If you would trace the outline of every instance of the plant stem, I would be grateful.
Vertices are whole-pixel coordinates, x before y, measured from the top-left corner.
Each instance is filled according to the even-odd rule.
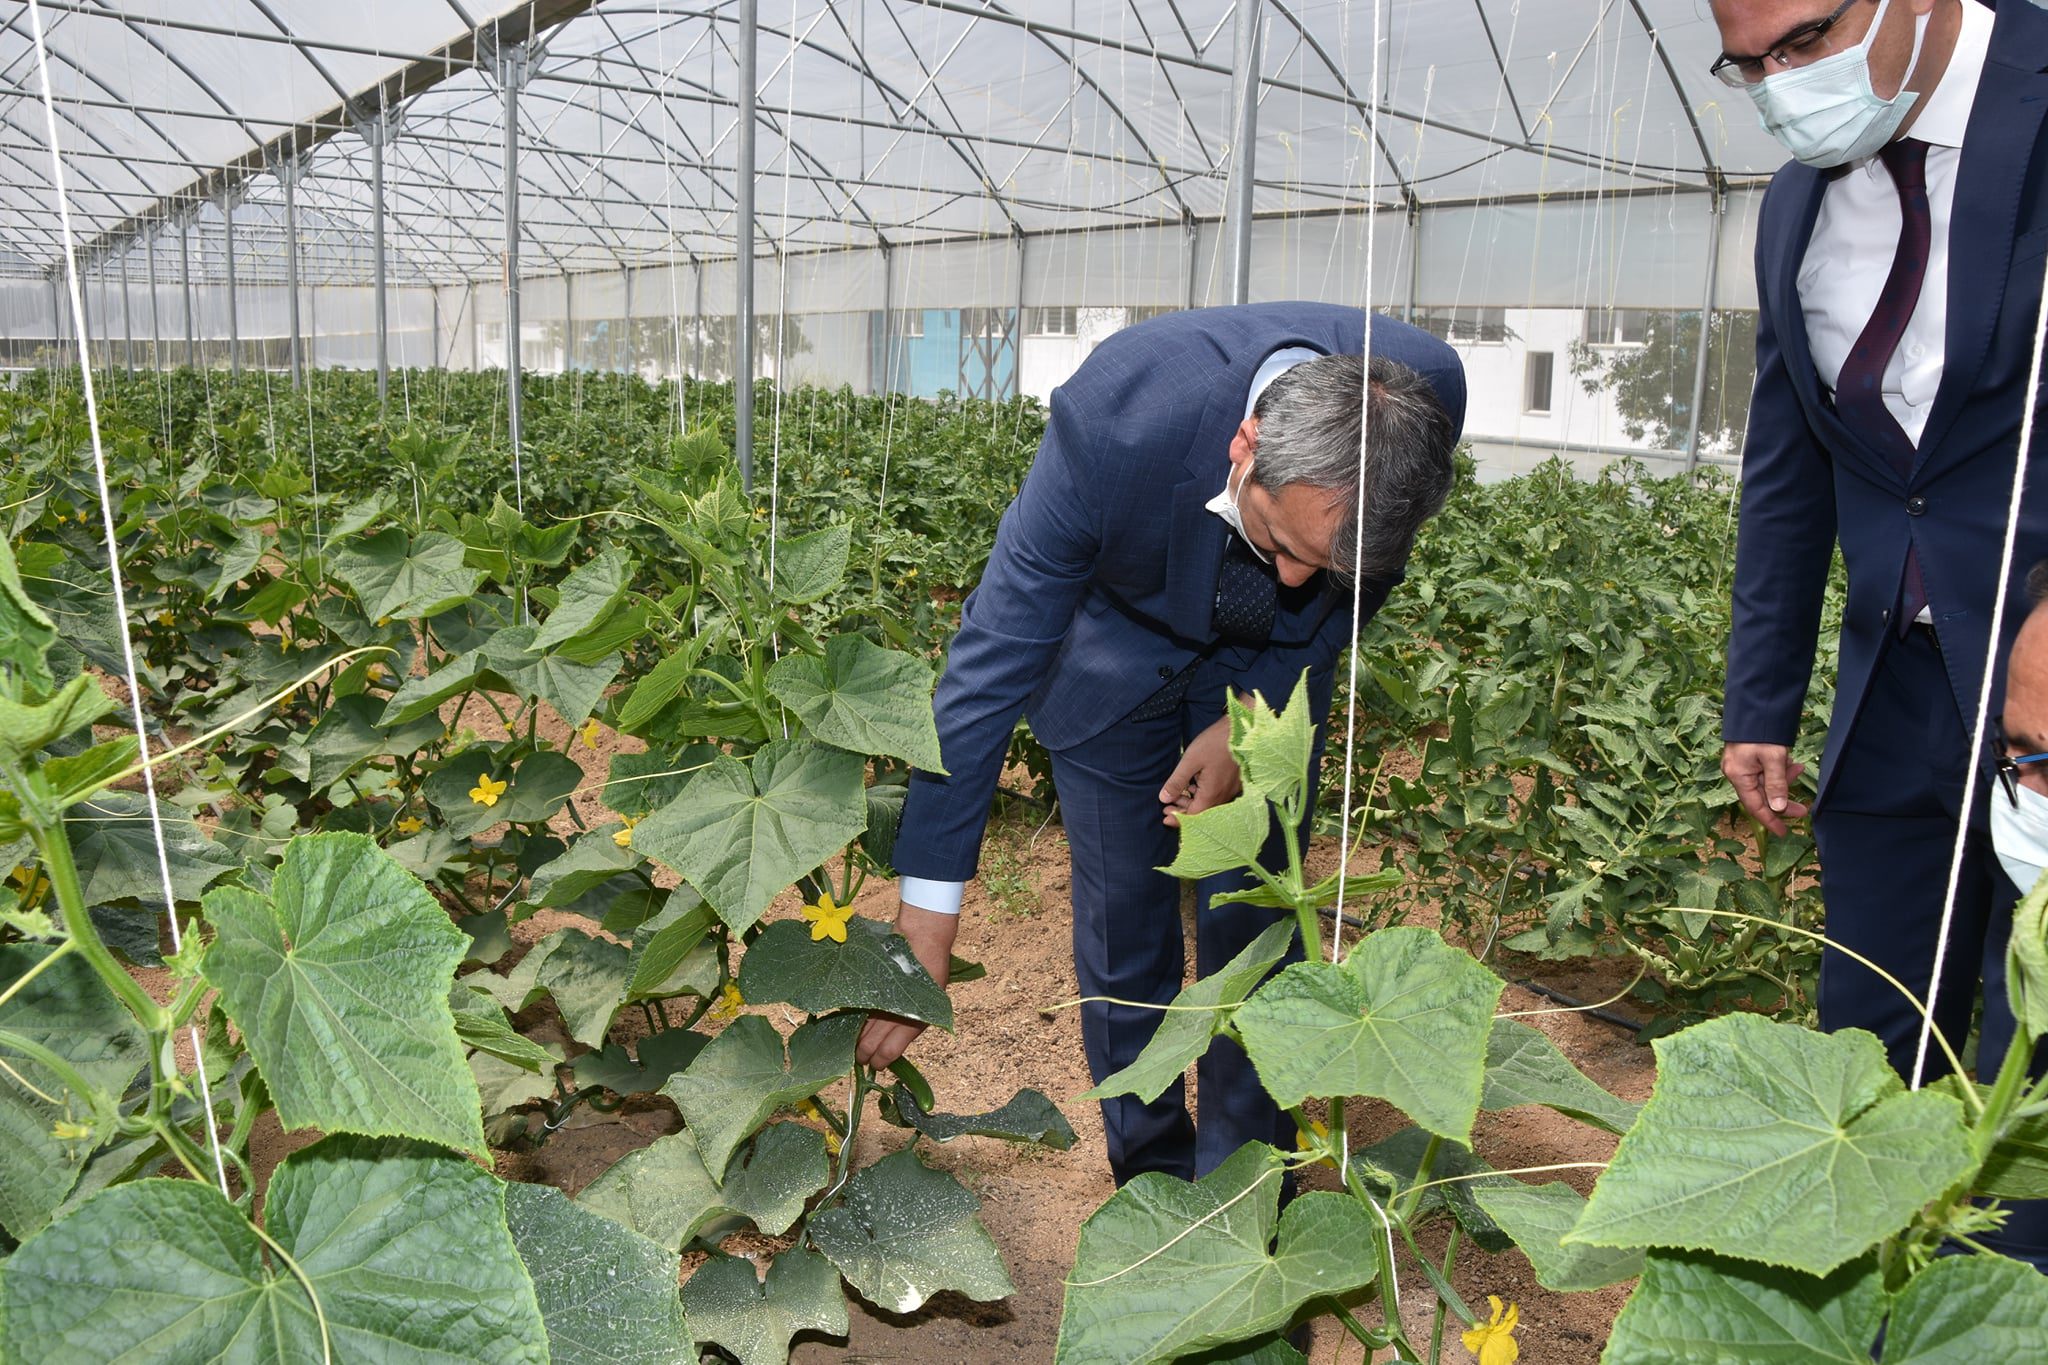
[[[39,821],[30,801],[23,799],[23,812],[31,824],[31,835],[58,900],[70,940],[93,969],[148,1033],[161,1032],[168,1024],[166,1013],[116,961],[91,924],[68,838],[62,828],[60,815],[50,825]],[[29,796],[26,783],[13,783],[24,798]]]
[[[1439,1295],[1434,1313],[1430,1344],[1429,1365],[1437,1365],[1441,1359],[1442,1339],[1446,1308],[1445,1301]],[[1463,1227],[1453,1221],[1447,1243],[1443,1268],[1444,1279],[1448,1282],[1453,1273]]]

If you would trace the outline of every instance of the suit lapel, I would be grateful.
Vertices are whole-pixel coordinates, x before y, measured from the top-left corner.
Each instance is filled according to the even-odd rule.
[[[1241,420],[1250,376],[1248,372],[1214,388],[1184,465],[1185,477],[1174,486],[1166,565],[1167,624],[1177,636],[1198,641],[1211,637],[1217,569],[1230,531],[1221,518],[1206,510],[1206,504],[1221,489],[1229,467],[1228,454],[1230,439]]]
[[[2001,63],[2000,35],[1995,35],[1966,131],[1950,223],[1948,300],[1943,377],[1919,445],[1920,467],[1942,450],[1943,440],[1967,406],[1996,329],[2007,289],[2023,191],[2048,101],[2048,76]]]
[[[1811,421],[1829,449],[1852,454],[1880,477],[1896,482],[1899,476],[1888,455],[1872,446],[1839,418],[1816,373],[1798,281],[1830,180],[1829,174],[1795,163],[1780,173],[1790,178],[1785,187],[1792,192],[1788,235],[1770,273],[1771,303],[1788,374]]]

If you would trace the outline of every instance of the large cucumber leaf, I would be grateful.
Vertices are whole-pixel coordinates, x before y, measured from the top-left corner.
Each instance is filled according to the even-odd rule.
[[[699,1351],[685,1326],[677,1283],[680,1265],[676,1253],[581,1207],[553,1187],[514,1183],[505,1190],[511,1235],[531,1278],[545,1328],[553,1365],[698,1365]]]
[[[676,869],[696,887],[735,933],[753,927],[774,897],[839,851],[866,827],[862,758],[801,739],[770,742],[754,754],[750,764],[721,755],[693,779],[678,799],[644,819],[634,830],[634,848]]]
[[[867,1300],[893,1313],[914,1313],[938,1290],[952,1290],[978,1301],[993,1301],[1015,1292],[996,1246],[977,1218],[980,1200],[949,1175],[924,1166],[913,1151],[905,1149],[861,1169],[847,1182],[842,1203],[816,1213],[808,1226],[812,1242]]]
[[[824,657],[790,653],[768,671],[769,691],[802,720],[814,738],[864,756],[883,755],[904,759],[925,772],[944,773],[931,703],[933,679],[930,664],[915,655],[882,647],[858,635],[841,635],[828,640]]]
[[[419,1144],[332,1136],[283,1161],[269,1187],[264,1209],[268,1236],[294,1260],[296,1270],[275,1263],[246,1217],[213,1189],[196,1181],[150,1179],[103,1191],[22,1245],[0,1275],[0,1357],[24,1365],[66,1365],[86,1360],[217,1361],[227,1365],[259,1365],[323,1359],[322,1334],[300,1273],[318,1296],[336,1361],[405,1361],[433,1365],[547,1365],[548,1341],[533,1289],[507,1229],[503,1185],[463,1158]]]
[[[1281,1214],[1278,1207],[1284,1159],[1272,1147],[1248,1143],[1209,1175],[1191,1184],[1160,1173],[1143,1173],[1126,1185],[1084,1223],[1062,1314],[1056,1360],[1061,1365],[1115,1361],[1123,1365],[1150,1365],[1256,1337],[1283,1326],[1310,1299],[1347,1293],[1373,1281],[1377,1263],[1368,1248],[1383,1234],[1374,1218],[1350,1195],[1302,1194]]]
[[[1696,1249],[1826,1275],[1907,1224],[1916,1212],[1976,1165],[1956,1098],[1930,1090],[1907,1093],[1874,1036],[1856,1029],[1827,1035],[1743,1013],[1712,1020],[1656,1042],[1658,1079],[1648,1104],[1617,1150],[1567,1243]]]
[[[302,836],[289,845],[267,897],[235,886],[209,892],[203,904],[217,935],[204,960],[204,972],[264,1075],[284,1127],[422,1138],[477,1153],[486,1152],[475,1080],[466,1064],[447,996],[469,941],[427,889],[363,835],[327,833]]]
[[[747,1150],[732,1161],[721,1180],[712,1177],[702,1160],[694,1135],[687,1130],[659,1138],[647,1147],[625,1156],[597,1177],[579,1196],[580,1202],[667,1247],[681,1250],[710,1225],[729,1219],[744,1219],[771,1237],[785,1232],[802,1212],[806,1200],[826,1185],[831,1173],[823,1134],[797,1124],[778,1122],[760,1131]]]
[[[746,1001],[758,1004],[788,1002],[813,1015],[843,1008],[881,1011],[952,1029],[953,1014],[949,998],[919,963],[907,942],[887,924],[857,916],[846,921],[847,941],[813,940],[810,924],[788,919],[769,925],[746,952],[737,984]]]
[[[1824,1278],[1692,1252],[1649,1254],[1642,1278],[1617,1320],[1601,1360],[1612,1365],[1713,1365],[1738,1361],[1745,1365],[1871,1365],[1871,1347],[1886,1309],[1886,1298],[1873,1257],[1857,1259]]]
[[[706,1343],[723,1347],[743,1365],[786,1365],[791,1338],[806,1331],[844,1338],[848,1329],[846,1305],[837,1270],[824,1258],[809,1251],[791,1250],[778,1255],[763,1278],[751,1258],[716,1255],[698,1269],[681,1290],[686,1316],[695,1334]]]
[[[1366,1095],[1388,1100],[1430,1131],[1467,1146],[1481,1099],[1488,1042],[1502,981],[1473,958],[1421,927],[1394,927],[1363,938],[1342,966],[1319,962],[1298,963],[1285,969],[1238,1010],[1234,1023],[1263,1083],[1279,1104],[1292,1108],[1306,1098]]]
[[[1618,1099],[1580,1072],[1543,1032],[1518,1020],[1496,1018],[1489,1038],[1482,1108],[1491,1111],[1538,1104],[1616,1134],[1625,1133],[1640,1112],[1640,1106]]]
[[[670,1078],[661,1091],[675,1101],[695,1137],[703,1163],[714,1179],[722,1179],[734,1150],[777,1109],[809,1098],[852,1069],[855,1043],[866,1016],[857,1012],[830,1016],[801,1026],[789,1039],[786,1062],[782,1038],[765,1018],[744,1014],[719,1034],[682,1075]]]

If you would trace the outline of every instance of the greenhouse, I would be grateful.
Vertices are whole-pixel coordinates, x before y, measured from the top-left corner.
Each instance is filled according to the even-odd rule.
[[[2048,1361],[2048,879],[2048,635],[2027,570],[2048,555],[2048,496],[2029,488],[2048,225],[2048,7],[2019,0],[567,0],[3,0],[0,258],[0,1363],[128,1360],[1364,1362]]]

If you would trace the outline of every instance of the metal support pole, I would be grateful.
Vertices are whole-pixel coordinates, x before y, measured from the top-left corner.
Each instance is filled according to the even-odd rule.
[[[1020,229],[1015,235],[1017,250],[1017,280],[1015,325],[1013,335],[1013,368],[1009,396],[1013,399],[1021,397],[1022,348],[1026,334],[1025,281],[1026,253],[1026,238]]]
[[[700,258],[694,264],[694,339],[692,367],[693,377],[701,380],[705,377],[704,360],[705,333],[704,314],[704,294],[705,272],[704,262]],[[679,394],[683,391],[679,385]]]
[[[197,369],[196,330],[190,249],[190,241],[194,218],[187,217],[180,230],[181,271],[184,307],[185,360],[187,369]]]
[[[1409,235],[1409,274],[1407,298],[1403,321],[1413,323],[1419,306],[1420,258],[1422,239],[1421,225],[1422,209],[1420,200],[1411,196],[1408,211]]]
[[[1255,144],[1257,135],[1260,82],[1260,8],[1258,0],[1237,0],[1232,79],[1235,120],[1226,203],[1230,249],[1229,303],[1243,304],[1249,301],[1251,234],[1255,184]]]
[[[303,371],[300,285],[296,207],[296,186],[301,166],[296,160],[288,159],[278,165],[277,174],[284,190],[284,251],[288,297],[288,351],[291,382],[294,391],[298,391],[304,383]]]
[[[563,361],[561,369],[565,375],[576,369],[576,325],[574,305],[574,275],[564,274],[562,278],[563,292],[563,311],[562,328],[563,342],[562,355]]]
[[[1186,257],[1186,283],[1184,308],[1191,310],[1197,306],[1197,267],[1199,240],[1199,226],[1191,211],[1184,215],[1183,228]]]
[[[150,293],[151,367],[153,371],[161,371],[163,367],[162,356],[162,341],[156,258],[156,232],[153,227],[146,237],[147,284]]]
[[[754,368],[754,315],[755,176],[758,28],[758,0],[739,0],[737,74],[739,101],[736,162],[736,317],[733,372],[735,391],[736,446],[744,491],[751,496],[753,482]]]
[[[1699,335],[1686,442],[1686,472],[1689,476],[1697,466],[1700,450],[1701,422],[1708,371],[1709,343],[1718,285],[1718,263],[1725,205],[1725,189],[1717,181],[1710,199],[1709,237],[1704,298],[1700,316]]]
[[[504,103],[503,211],[504,223],[504,292],[508,425],[515,476],[515,494],[519,510],[523,516],[523,475],[519,245],[519,212],[518,155],[519,151],[518,94],[526,75],[526,48],[516,43],[499,49],[499,71]]]
[[[225,228],[226,295],[230,353],[230,373],[238,377],[241,371],[240,342],[236,283],[236,263],[234,221],[234,195],[230,193],[223,196],[222,200]]]
[[[430,368],[437,370],[442,368],[440,344],[441,330],[441,312],[439,300],[439,287],[429,288],[432,330],[430,337]]]
[[[52,342],[50,350],[52,375],[53,379],[61,362],[65,331],[65,315],[62,295],[54,274],[49,282],[53,321]]]
[[[895,323],[897,315],[894,300],[893,248],[886,244],[880,247],[883,266],[883,311],[881,333],[881,380],[879,392],[885,395],[893,393],[896,377],[896,348]]]
[[[478,308],[476,298],[476,286],[473,284],[466,286],[468,293],[466,302],[469,322],[469,339],[470,345],[469,368],[471,372],[480,372],[482,368],[480,357]]]
[[[132,376],[134,372],[134,334],[130,293],[129,252],[124,249],[121,259],[120,281],[122,297],[122,312],[124,327],[123,366],[125,374]]]
[[[635,361],[633,327],[633,269],[629,266],[622,266],[623,312],[623,336],[613,349],[613,367],[627,373],[638,373]],[[623,366],[619,361],[623,349]]]

